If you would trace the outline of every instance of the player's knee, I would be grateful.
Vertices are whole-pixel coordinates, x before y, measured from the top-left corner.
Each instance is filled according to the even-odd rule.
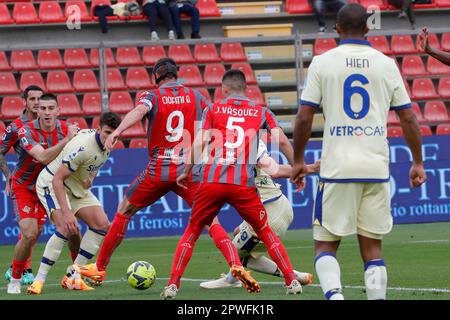
[[[36,242],[39,235],[39,229],[37,228],[29,228],[31,229],[23,230],[22,231],[22,238],[21,240],[28,244],[31,244]]]
[[[120,204],[119,207],[118,212],[126,216],[131,218],[134,214],[140,210],[141,209],[137,207],[132,204],[125,198],[124,199]]]

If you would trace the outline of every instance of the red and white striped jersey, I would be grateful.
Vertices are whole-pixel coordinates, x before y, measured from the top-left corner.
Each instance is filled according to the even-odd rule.
[[[3,135],[0,142],[0,151],[3,155],[7,153],[12,146],[18,155],[23,151],[20,147],[19,139],[19,135],[18,133],[20,128],[21,128],[30,121],[24,113],[18,117],[7,126]]]

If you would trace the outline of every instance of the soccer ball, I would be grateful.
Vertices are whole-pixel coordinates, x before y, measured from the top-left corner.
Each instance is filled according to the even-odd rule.
[[[156,279],[156,271],[154,267],[149,263],[145,261],[136,261],[129,266],[127,270],[127,281],[132,287],[136,289],[143,290],[147,289],[152,286]]]

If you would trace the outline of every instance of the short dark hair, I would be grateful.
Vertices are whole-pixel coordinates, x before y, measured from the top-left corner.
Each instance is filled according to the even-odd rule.
[[[362,5],[355,3],[349,3],[341,8],[338,13],[336,22],[340,27],[343,32],[349,34],[353,35],[358,34],[364,35],[366,30],[368,15],[366,9]]]
[[[229,87],[233,90],[238,91],[244,91],[246,87],[246,79],[245,75],[241,70],[237,69],[231,69],[227,71],[226,71],[222,78],[222,83]]]
[[[106,125],[114,129],[117,129],[121,122],[121,119],[119,115],[115,113],[109,112],[104,112],[106,113],[102,113],[100,117],[100,125],[99,123],[100,128],[101,128]]]
[[[23,98],[26,99],[28,98],[30,90],[31,91],[39,91],[43,93],[44,93],[44,90],[38,86],[36,85],[31,85],[27,87],[26,87],[23,93]]]
[[[56,101],[57,103],[57,99],[56,95],[55,95],[51,93],[47,93],[43,94],[40,98],[41,101]]]
[[[178,68],[176,63],[173,59],[169,58],[160,58],[155,64],[152,72],[155,77],[155,81],[157,84],[161,81],[167,78],[173,78],[177,79],[178,75]]]

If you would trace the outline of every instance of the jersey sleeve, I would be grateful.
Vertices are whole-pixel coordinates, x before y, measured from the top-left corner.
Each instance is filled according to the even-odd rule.
[[[88,158],[89,160],[89,153],[86,146],[78,144],[73,144],[75,145],[70,145],[69,147],[64,149],[63,152],[62,163],[66,165],[69,169],[69,170],[73,172],[77,170],[80,165],[84,163]]]
[[[279,125],[275,115],[274,116],[273,112],[266,108],[262,108],[263,115],[263,119],[262,128],[267,130],[269,131],[277,127],[279,127]]]
[[[261,140],[259,140],[258,149],[257,157],[257,161],[259,161],[263,155],[268,154],[268,152],[266,144]]]
[[[319,75],[318,68],[317,59],[314,57],[308,69],[307,76],[305,83],[305,87],[302,93],[300,101],[300,105],[306,105],[314,107],[319,108],[322,100],[322,92],[321,83]]]
[[[25,150],[28,152],[35,147],[35,146],[41,144],[37,140],[32,133],[32,129],[28,126],[24,126],[18,130],[18,134],[20,141],[20,146]]]
[[[393,91],[391,99],[390,110],[400,110],[410,108],[412,107],[410,98],[408,94],[402,77],[400,71],[393,60],[391,65],[392,71],[392,75],[391,82],[393,87]]]
[[[211,108],[212,107],[206,107],[208,108],[205,108],[202,114],[201,128],[205,130],[208,130],[212,128]]]
[[[6,127],[5,131],[2,135],[0,142],[0,153],[5,154],[6,154],[13,145],[17,142],[18,138],[18,129],[16,123],[12,123]]]
[[[137,100],[139,105],[140,103],[148,108],[148,111],[151,111],[153,107],[154,104],[155,106],[156,94],[152,91],[143,91],[139,96]]]

